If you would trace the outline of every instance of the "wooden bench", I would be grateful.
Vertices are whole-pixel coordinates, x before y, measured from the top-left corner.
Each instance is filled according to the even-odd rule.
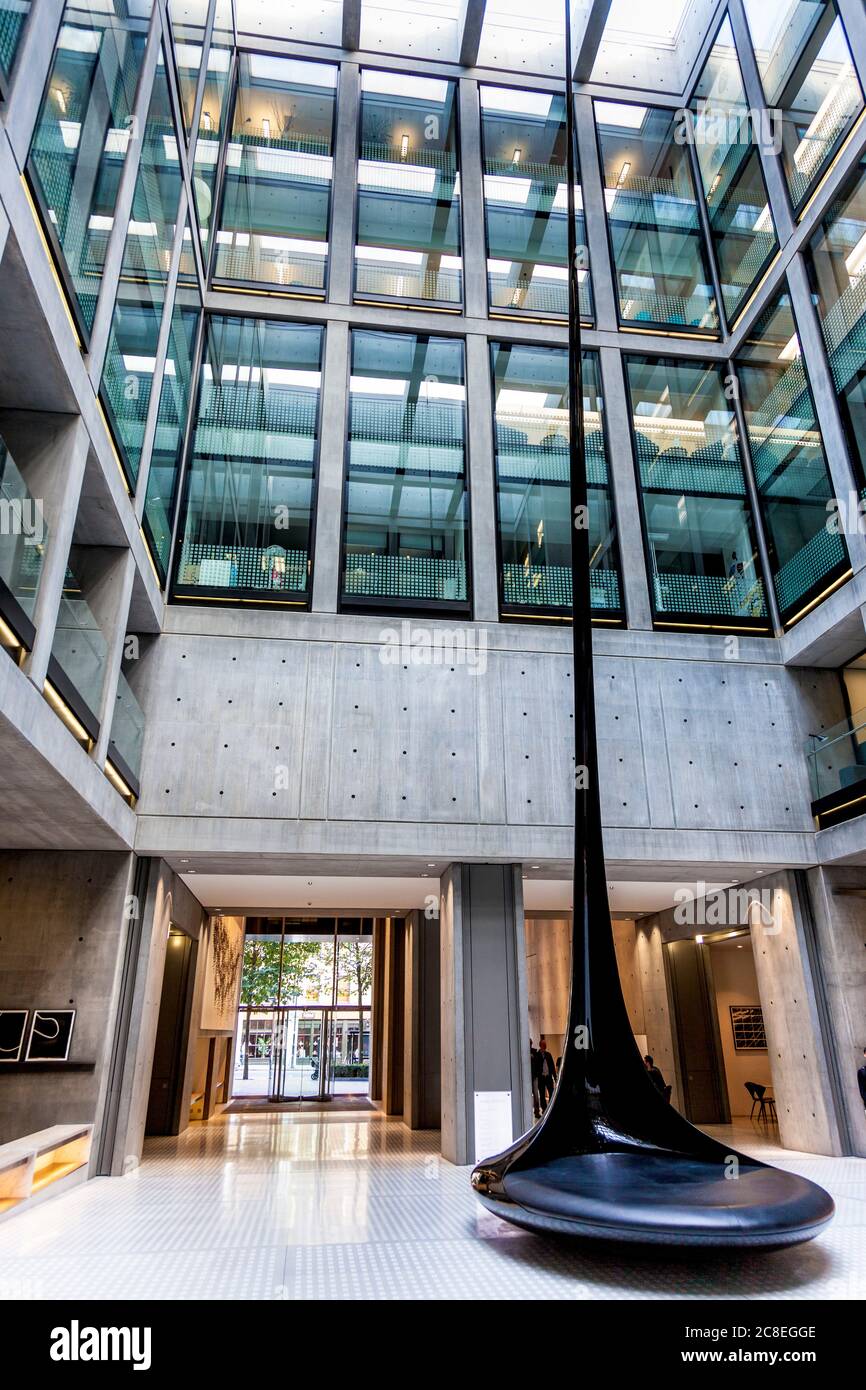
[[[0,1218],[21,1209],[52,1189],[53,1185],[75,1174],[83,1176],[89,1157],[93,1126],[89,1124],[56,1125],[0,1146]]]

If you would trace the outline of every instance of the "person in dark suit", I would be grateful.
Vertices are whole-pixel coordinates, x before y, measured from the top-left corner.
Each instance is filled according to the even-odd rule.
[[[858,1070],[858,1082],[862,1103],[866,1109],[866,1047],[864,1047],[864,1064]]]
[[[554,1060],[547,1048],[546,1038],[542,1037],[539,1041],[539,1087],[541,1106],[542,1111],[546,1110],[548,1101],[553,1093],[556,1076],[556,1068]]]
[[[666,1084],[662,1073],[654,1064],[654,1060],[652,1056],[647,1054],[644,1059],[646,1069],[653,1083],[664,1097],[666,1094]]]

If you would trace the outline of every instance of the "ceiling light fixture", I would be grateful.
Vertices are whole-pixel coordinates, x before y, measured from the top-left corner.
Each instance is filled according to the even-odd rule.
[[[400,156],[402,160],[406,160],[409,149],[409,138],[408,134],[403,134],[401,138],[400,149]]]

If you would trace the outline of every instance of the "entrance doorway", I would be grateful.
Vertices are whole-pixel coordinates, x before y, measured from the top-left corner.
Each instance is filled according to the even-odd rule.
[[[373,919],[276,917],[246,919],[242,985],[233,1073],[233,1097],[265,1097],[271,1101],[329,1101],[342,1096],[367,1096],[369,1092],[371,1012],[373,967]]]

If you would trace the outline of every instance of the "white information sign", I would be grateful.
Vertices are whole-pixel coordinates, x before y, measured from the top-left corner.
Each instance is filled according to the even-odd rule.
[[[475,1091],[474,1097],[475,1161],[479,1161],[499,1153],[510,1146],[513,1139],[512,1114],[512,1091],[481,1092]]]

